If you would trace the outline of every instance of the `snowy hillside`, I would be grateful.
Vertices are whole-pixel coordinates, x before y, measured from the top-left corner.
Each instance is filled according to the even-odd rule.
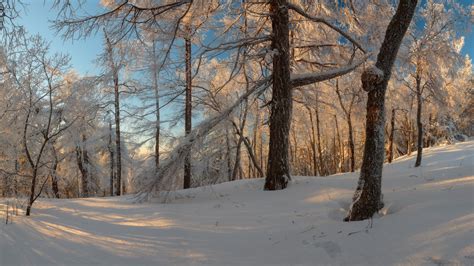
[[[35,205],[31,217],[14,217],[13,224],[0,225],[0,265],[232,265],[381,265],[404,264],[441,265],[449,264],[474,265],[474,140],[449,146],[426,149],[421,168],[413,168],[414,157],[401,158],[384,168],[383,185],[385,207],[381,216],[369,221],[342,223],[358,178],[357,173],[323,177],[296,177],[287,190],[279,191],[262,191],[263,179],[244,180],[169,194],[169,204],[156,203],[136,204],[128,197],[66,200],[41,200]]]

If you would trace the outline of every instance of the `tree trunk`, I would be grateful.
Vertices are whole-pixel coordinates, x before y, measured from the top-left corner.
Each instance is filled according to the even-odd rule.
[[[307,110],[308,109],[310,119],[311,129],[311,136],[310,141],[311,139],[312,158],[313,170],[313,175],[316,176],[318,175],[318,168],[317,157],[316,138],[316,132],[314,124],[312,111],[308,106]]]
[[[260,115],[258,107],[258,104],[256,104],[256,112],[254,125],[253,132],[253,138],[252,147],[254,152],[255,150],[255,155],[257,155],[257,146],[258,140],[259,134],[258,136],[259,129],[259,125]],[[255,165],[254,163],[254,171],[256,167],[258,167],[258,163],[257,163]],[[255,171],[254,172],[255,178],[256,176]],[[258,176],[261,177],[263,176]]]
[[[433,120],[432,113],[430,113],[429,116],[429,123],[428,132],[428,136],[426,140],[426,147],[428,147],[432,146],[432,142],[433,134],[432,130],[433,128]]]
[[[119,196],[122,194],[122,189],[121,182],[122,184],[121,175],[122,170],[121,157],[121,141],[120,118],[120,103],[119,86],[118,67],[114,61],[113,46],[105,31],[104,32],[107,44],[107,52],[108,54],[110,67],[113,75],[114,91],[114,102],[115,114],[114,112],[115,120],[115,128],[116,134],[115,138],[116,144],[116,189],[116,195]]]
[[[115,131],[116,137],[115,135],[116,145],[116,152],[117,156],[116,161],[116,195],[119,196],[122,194],[121,185],[122,180],[121,179],[122,166],[121,159],[121,141],[120,118],[120,104],[119,93],[118,74],[115,70],[114,73],[114,83],[115,105]]]
[[[109,122],[109,141],[108,146],[109,154],[110,174],[110,196],[113,196],[114,194],[114,176],[115,178],[114,171],[114,153],[112,135],[112,124],[113,123]]]
[[[353,130],[351,114],[350,112],[347,116],[348,129],[349,133],[349,137],[348,139],[350,151],[350,171],[353,172],[355,171],[355,147],[353,134]]]
[[[288,13],[287,0],[272,0],[270,3],[270,11],[272,23],[272,42],[271,49],[275,52],[273,56],[273,69],[272,78],[273,84],[270,121],[270,138],[267,171],[267,175],[264,188],[266,190],[276,190],[285,189],[289,180],[291,179],[288,158],[289,138],[288,140],[291,122],[292,104],[292,91],[290,85],[289,38],[289,18]]]
[[[391,74],[391,70],[396,58],[402,40],[411,22],[417,4],[417,0],[400,0],[396,13],[388,25],[384,40],[380,49],[375,66],[364,71],[361,78],[364,90],[368,92],[366,123],[366,138],[364,150],[364,154],[360,177],[356,191],[353,198],[353,202],[345,221],[353,221],[364,220],[372,217],[379,209],[383,207],[381,187],[382,175],[385,151],[384,145],[385,105],[385,94]]]
[[[326,170],[327,170],[324,164],[323,163],[323,159],[321,141],[320,127],[319,110],[319,105],[318,102],[315,108],[316,122],[317,146],[319,162],[319,168],[320,166],[319,172],[321,176],[325,176],[327,175]]]
[[[156,50],[155,46],[156,44],[154,40],[153,43],[153,48],[152,46],[153,52],[153,85],[155,97],[155,110],[156,114],[155,129],[155,171],[157,172],[159,168],[160,158],[160,107],[160,103],[158,81],[158,68]]]
[[[411,146],[412,140],[412,128],[411,119],[407,113],[405,116],[405,118],[407,127],[406,138],[407,136],[406,143],[406,153],[407,155],[411,155],[411,150],[412,144]]]
[[[226,126],[226,152],[227,172],[228,181],[232,181],[232,171],[231,154],[231,148],[230,144],[229,131]]]
[[[52,149],[54,161],[53,163],[51,179],[52,190],[55,198],[60,198],[58,182],[57,174],[57,170],[59,162],[54,144],[53,145]]]
[[[243,136],[240,135],[238,141],[237,140],[236,154],[234,166],[232,173],[231,181],[232,181],[236,180],[239,168],[241,167],[241,162],[240,164],[241,158],[241,145],[243,141]]]
[[[185,74],[186,84],[185,107],[185,133],[186,137],[191,131],[192,127],[192,95],[191,56],[191,40],[189,35],[185,39]],[[191,184],[191,156],[189,152],[185,157],[184,168],[184,179],[183,188],[185,189],[190,188]],[[189,27],[188,32],[189,34]]]
[[[259,175],[259,176],[263,176],[263,172],[260,166],[259,166],[255,156],[253,152],[252,147],[248,139],[244,137],[243,140],[243,142],[247,149],[248,153],[249,156],[252,162],[254,167],[257,171]]]
[[[121,141],[120,118],[120,105],[119,94],[118,75],[116,72],[114,75],[114,83],[115,105],[115,129],[116,152],[117,156],[116,161],[116,195],[119,196],[122,194],[121,185],[122,180],[121,179],[122,166],[121,159]]]
[[[393,108],[392,107],[391,125],[391,130],[389,138],[389,153],[388,162],[391,163],[393,159],[393,144],[394,140],[395,124],[395,109]]]
[[[338,120],[336,115],[334,115],[336,131],[336,134],[338,142],[338,167],[337,171],[342,172],[343,172],[342,165],[344,161],[344,152],[343,145],[341,139],[338,123]]]
[[[84,133],[82,136],[82,145],[76,147],[76,154],[77,164],[81,174],[82,193],[82,197],[89,197],[89,168],[89,159],[87,151],[85,147],[86,137]]]
[[[292,137],[294,145],[293,145],[291,145],[291,140],[290,143],[290,148],[293,146],[293,152],[291,157],[292,167],[293,170],[297,170],[297,165],[296,165],[298,161],[298,144],[297,137],[294,126],[291,130],[290,128],[290,137]]]
[[[31,212],[32,204],[34,203],[36,186],[37,175],[37,171],[36,166],[33,170],[32,175],[32,183],[30,191],[30,195],[26,211],[26,216],[30,216]]]
[[[419,167],[421,165],[423,146],[423,125],[421,120],[422,104],[422,95],[421,82],[421,78],[417,73],[416,80],[417,102],[417,155],[415,165],[415,167]]]

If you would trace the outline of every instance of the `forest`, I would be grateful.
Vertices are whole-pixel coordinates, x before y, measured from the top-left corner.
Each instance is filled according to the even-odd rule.
[[[343,213],[337,215],[338,222],[373,221],[374,217],[395,207],[385,199],[385,167],[394,175],[411,171],[408,176],[425,176],[436,163],[436,151],[442,147],[450,152],[467,152],[467,167],[456,161],[472,189],[473,146],[470,139],[474,134],[474,79],[472,61],[474,50],[471,29],[474,22],[474,6],[468,0],[279,0],[252,1],[188,0],[108,0],[94,1],[50,0],[43,3],[52,15],[47,31],[67,43],[93,39],[101,40],[100,52],[89,66],[98,70],[86,74],[74,68],[71,59],[82,55],[77,51],[57,52],[48,37],[30,33],[21,18],[32,14],[27,0],[2,0],[0,6],[0,146],[0,208],[5,207],[6,224],[23,219],[42,219],[46,205],[102,202],[134,205],[139,209],[149,205],[186,200],[191,205],[198,189],[218,189],[234,184],[240,189],[247,184],[264,198],[271,191],[291,194],[301,180],[327,180],[351,177],[344,185],[346,201]],[[161,265],[198,263],[222,265],[233,264],[227,261],[165,261]],[[1,258],[6,265],[28,265],[36,263]],[[332,257],[333,244],[317,244]],[[447,261],[467,265],[474,258],[473,254],[463,255],[467,261]],[[132,262],[109,261],[104,264],[127,264]],[[53,260],[37,264],[56,264]],[[333,263],[313,262],[308,265]],[[59,260],[59,264],[73,263]],[[420,263],[416,261],[394,263]]]

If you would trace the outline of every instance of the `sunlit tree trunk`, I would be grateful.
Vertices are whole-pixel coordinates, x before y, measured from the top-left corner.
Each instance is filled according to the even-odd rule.
[[[155,171],[158,171],[159,167],[160,159],[160,125],[161,121],[160,116],[160,101],[158,81],[158,65],[156,51],[156,43],[157,42],[153,41],[153,48],[152,46],[153,52],[152,51],[153,59],[153,67],[152,71],[153,79],[153,87],[155,99],[155,120],[156,118],[155,125]]]
[[[185,101],[185,135],[187,136],[191,132],[192,126],[192,88],[191,57],[191,40],[189,34],[190,30],[189,26],[185,26],[188,28],[186,30],[188,34],[185,38],[185,80],[186,84]],[[190,188],[191,184],[191,153],[188,153],[185,158],[184,167],[184,179],[183,188],[185,189]]]
[[[415,164],[415,168],[421,165],[423,146],[423,125],[421,120],[422,104],[422,97],[421,78],[418,72],[416,78],[416,85],[417,107],[417,114],[416,118],[417,124],[417,155]]]
[[[271,49],[275,52],[273,56],[273,68],[272,79],[273,83],[270,121],[270,138],[268,159],[267,172],[264,189],[267,190],[278,190],[286,188],[288,182],[290,178],[290,172],[288,159],[289,141],[289,134],[291,121],[292,105],[292,90],[290,86],[289,43],[289,20],[288,9],[286,0],[272,0],[270,3],[270,13],[272,24],[272,40]]]
[[[364,220],[370,218],[383,206],[381,189],[382,173],[385,151],[384,144],[385,134],[384,130],[385,120],[385,94],[391,74],[391,70],[396,58],[402,40],[411,22],[417,4],[417,0],[400,0],[396,13],[388,25],[384,40],[380,49],[375,66],[364,71],[361,78],[364,90],[368,92],[366,123],[366,138],[364,150],[364,154],[360,177],[350,210],[345,220],[350,221]]]

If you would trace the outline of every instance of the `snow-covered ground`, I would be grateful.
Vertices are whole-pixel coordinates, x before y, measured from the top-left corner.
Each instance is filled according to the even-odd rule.
[[[449,146],[425,149],[422,167],[414,168],[414,157],[401,158],[384,168],[383,189],[386,206],[381,216],[374,218],[371,224],[367,221],[342,223],[357,181],[357,174],[348,174],[325,177],[296,177],[286,191],[262,192],[263,180],[243,180],[178,192],[170,196],[167,204],[156,203],[136,204],[127,197],[66,200],[40,200],[34,207],[31,218],[15,217],[13,224],[0,225],[0,265],[224,265],[384,265],[399,264],[446,265],[474,265],[474,140]]]

